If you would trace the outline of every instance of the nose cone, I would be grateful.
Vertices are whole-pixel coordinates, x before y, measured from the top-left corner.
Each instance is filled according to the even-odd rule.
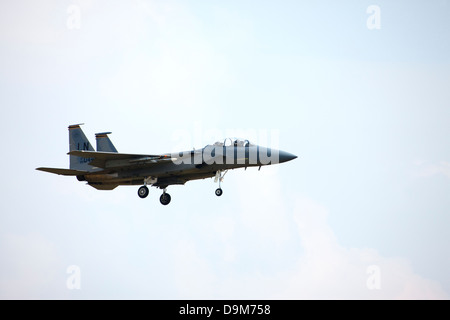
[[[284,151],[280,151],[279,154],[279,162],[281,163],[289,161],[297,158],[297,156],[290,153]]]

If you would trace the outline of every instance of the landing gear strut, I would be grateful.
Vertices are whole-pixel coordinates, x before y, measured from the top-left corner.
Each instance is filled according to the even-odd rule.
[[[214,182],[219,182],[219,188],[215,190],[216,197],[217,196],[221,196],[223,194],[223,190],[222,190],[220,185],[224,178],[224,177],[228,170],[218,170],[216,173],[215,179]]]
[[[170,203],[171,199],[171,198],[170,194],[166,193],[166,188],[165,190],[164,188],[163,193],[160,197],[160,201],[162,205],[168,205]]]

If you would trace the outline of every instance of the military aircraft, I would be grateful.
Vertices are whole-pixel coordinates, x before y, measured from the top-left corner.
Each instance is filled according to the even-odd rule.
[[[142,185],[138,190],[139,198],[146,198],[150,192],[147,186],[157,187],[163,190],[160,200],[161,204],[168,205],[172,197],[166,192],[166,188],[171,185],[184,185],[187,181],[214,177],[219,186],[215,191],[216,196],[222,196],[221,182],[229,169],[256,167],[289,161],[298,157],[295,155],[279,150],[254,145],[247,140],[233,139],[229,138],[197,150],[160,154],[133,154],[119,153],[109,138],[110,132],[102,132],[96,134],[97,151],[94,150],[81,128],[82,123],[69,126],[70,169],[40,167],[36,169],[42,171],[65,176],[75,176],[80,181],[86,181],[88,185],[100,190],[112,190],[121,185]]]

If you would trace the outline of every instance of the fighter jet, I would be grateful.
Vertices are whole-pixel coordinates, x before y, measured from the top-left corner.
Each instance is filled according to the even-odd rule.
[[[215,191],[216,196],[220,196],[224,193],[221,187],[225,174],[230,170],[239,168],[258,167],[286,162],[298,157],[287,152],[255,145],[246,140],[228,138],[198,150],[159,154],[133,154],[119,153],[108,136],[111,132],[96,133],[97,152],[94,150],[81,128],[81,124],[69,125],[69,143],[70,169],[40,167],[36,169],[42,171],[65,176],[74,176],[80,181],[86,181],[88,185],[100,190],[112,190],[121,185],[141,185],[137,191],[139,198],[146,198],[149,193],[148,185],[164,190],[160,198],[161,204],[168,205],[172,197],[166,192],[169,185],[183,185],[188,181],[215,177],[214,181],[220,183]]]

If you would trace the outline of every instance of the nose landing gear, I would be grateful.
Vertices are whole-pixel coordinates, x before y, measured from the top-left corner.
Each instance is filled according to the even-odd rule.
[[[224,177],[228,170],[219,170],[215,172],[217,173],[216,174],[214,182],[219,182],[219,188],[215,190],[215,192],[216,196],[220,196],[223,194],[223,190],[221,188],[221,182],[223,182]]]

